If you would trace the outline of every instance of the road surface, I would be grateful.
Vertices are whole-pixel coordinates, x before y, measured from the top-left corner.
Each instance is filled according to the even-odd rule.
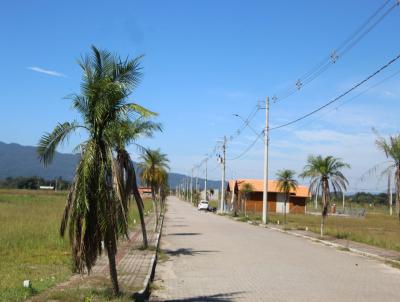
[[[151,299],[155,301],[311,301],[375,301],[400,301],[400,270],[367,258],[283,233],[239,222],[209,213],[199,212],[189,204],[174,197],[169,197],[161,246],[168,255],[168,260],[159,264],[156,269],[155,288]]]

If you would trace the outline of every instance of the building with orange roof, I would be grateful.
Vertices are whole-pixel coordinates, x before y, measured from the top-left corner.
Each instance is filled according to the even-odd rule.
[[[151,188],[147,187],[139,187],[138,190],[142,198],[142,199],[147,198],[151,198]]]
[[[235,180],[230,180],[227,185],[227,204],[230,209],[236,202],[237,210],[247,213],[252,213],[262,212],[263,190],[263,180],[257,179],[239,179]],[[306,209],[306,199],[310,196],[308,186],[298,185],[297,190],[291,191],[289,201],[286,205],[286,213],[305,213]],[[285,194],[278,189],[278,181],[274,180],[268,180],[268,211],[271,212],[284,213],[284,208]]]

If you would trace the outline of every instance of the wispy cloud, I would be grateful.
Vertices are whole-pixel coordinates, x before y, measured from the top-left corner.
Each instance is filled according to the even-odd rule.
[[[32,67],[28,67],[28,69],[33,71],[45,74],[52,76],[59,77],[65,77],[67,76],[63,74],[56,71],[49,70],[34,66],[30,66]]]

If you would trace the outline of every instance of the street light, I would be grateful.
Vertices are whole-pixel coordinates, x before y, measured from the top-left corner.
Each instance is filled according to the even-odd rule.
[[[232,114],[236,117],[237,117],[242,120],[244,124],[250,128],[253,132],[255,134],[258,136],[260,134],[250,125],[249,121],[245,120],[243,117],[238,114]]]

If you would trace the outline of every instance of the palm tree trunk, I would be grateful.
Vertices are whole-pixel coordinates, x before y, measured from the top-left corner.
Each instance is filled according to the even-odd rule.
[[[400,221],[400,167],[398,164],[396,171],[396,212],[399,219]]]
[[[323,182],[323,197],[322,195],[323,201],[323,206],[321,224],[321,238],[324,234],[324,229],[325,221],[328,211],[328,200],[329,196],[327,179],[324,179]]]
[[[147,233],[146,228],[144,217],[144,206],[143,201],[138,190],[138,189],[135,170],[133,168],[132,174],[133,172],[133,180],[132,189],[133,193],[137,206],[139,214],[139,217],[141,225],[143,241],[143,246],[146,250],[147,249],[148,245]]]
[[[119,287],[117,273],[115,257],[116,255],[116,246],[115,233],[114,235],[111,227],[107,232],[108,234],[106,240],[106,244],[107,252],[109,263],[110,276],[112,283],[112,287],[113,293],[115,296],[119,295]]]
[[[117,272],[116,263],[115,259],[117,248],[115,228],[115,209],[113,204],[108,197],[112,189],[111,176],[112,174],[110,170],[112,168],[106,166],[106,179],[105,184],[106,190],[105,194],[107,197],[106,204],[107,210],[106,221],[107,225],[106,230],[104,241],[106,246],[109,263],[110,276],[112,283],[112,289],[115,296],[119,295],[119,288]],[[103,161],[107,164],[107,152],[103,143],[100,141],[100,151]]]
[[[158,226],[158,210],[156,198],[155,189],[154,185],[151,186],[152,198],[154,211],[155,217],[155,230],[157,230]]]

